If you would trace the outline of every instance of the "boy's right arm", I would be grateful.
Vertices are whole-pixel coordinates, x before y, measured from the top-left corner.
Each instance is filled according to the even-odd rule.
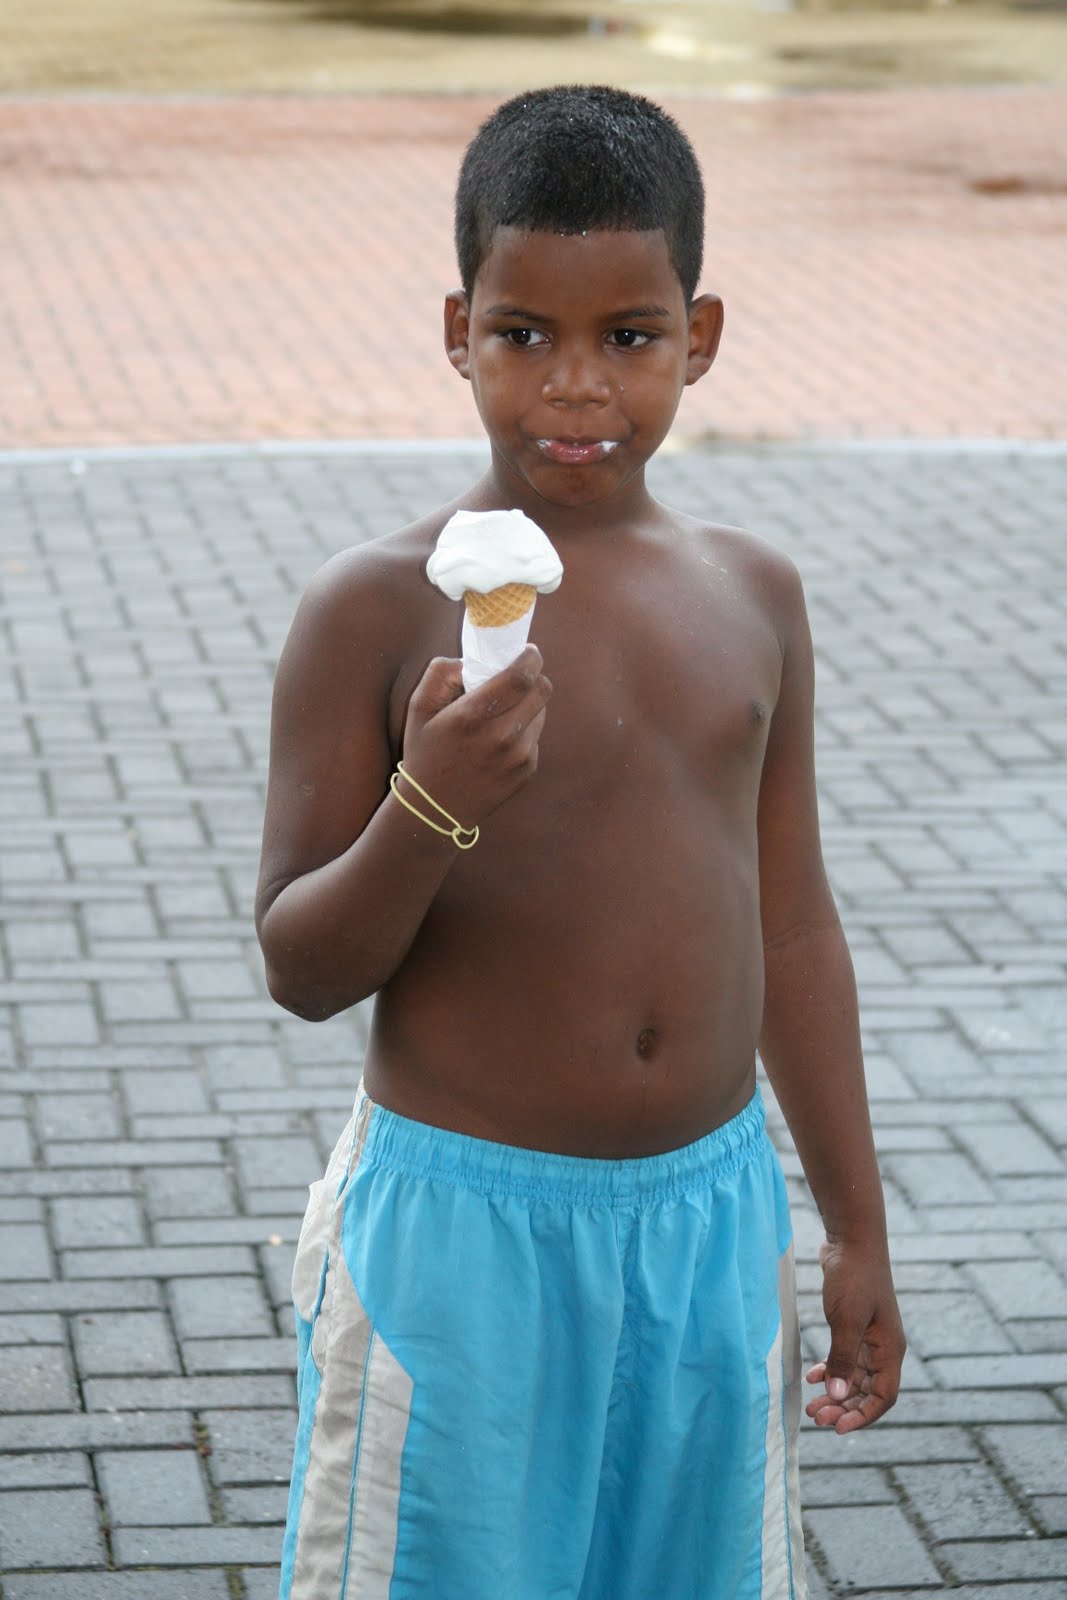
[[[404,624],[388,594],[352,578],[344,564],[333,563],[318,574],[301,603],[281,658],[275,684],[268,791],[256,917],[270,993],[282,1006],[310,1020],[324,1020],[376,991],[400,966],[442,881],[460,853],[454,842],[417,819],[388,790],[393,761],[386,724],[398,627]],[[465,827],[474,827],[523,786],[536,768],[538,743],[550,689],[536,647],[529,646],[511,667],[471,694],[463,694],[458,661],[436,658],[429,663],[409,701],[403,736],[404,769]],[[420,810],[430,811],[415,792],[407,791]]]

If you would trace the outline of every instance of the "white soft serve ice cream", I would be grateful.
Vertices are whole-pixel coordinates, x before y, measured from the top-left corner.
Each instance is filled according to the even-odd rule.
[[[541,528],[518,509],[483,512],[460,510],[447,522],[427,563],[427,575],[449,598],[466,601],[462,635],[463,680],[466,690],[474,689],[515,660],[526,644],[537,594],[555,591],[562,578],[562,562]]]
[[[480,512],[460,510],[445,524],[427,564],[427,574],[431,581],[453,600],[460,600],[467,590],[484,594],[510,583],[527,584],[542,593],[552,592],[560,585],[563,569],[558,555],[541,528],[521,511],[515,509]]]

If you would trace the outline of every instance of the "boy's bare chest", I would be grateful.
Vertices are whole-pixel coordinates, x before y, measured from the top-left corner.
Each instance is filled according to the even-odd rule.
[[[538,599],[531,632],[554,688],[541,745],[541,781],[596,791],[602,783],[640,770],[653,783],[658,761],[666,784],[685,773],[722,782],[733,772],[758,772],[778,691],[782,659],[773,621],[755,593],[735,575],[699,559],[680,567],[598,583],[594,574],[568,572],[559,592]],[[430,615],[424,650],[414,664],[416,680],[429,655],[458,655],[461,607],[436,605]]]
[[[534,633],[555,689],[550,709],[554,729],[548,748],[611,752],[643,747],[650,755],[658,748],[699,761],[762,748],[779,687],[780,651],[767,618],[748,595],[678,585],[621,588],[605,606],[584,595],[554,610],[548,600],[535,615]]]

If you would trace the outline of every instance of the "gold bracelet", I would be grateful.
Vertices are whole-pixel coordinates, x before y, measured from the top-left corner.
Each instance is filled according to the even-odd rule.
[[[439,833],[452,839],[457,848],[464,850],[472,848],[479,838],[479,827],[466,828],[447,812],[406,770],[401,760],[395,772],[391,774],[389,782],[390,790],[398,801],[421,821]],[[401,778],[417,791],[429,805],[452,825],[447,828],[427,816],[401,794],[398,786]]]

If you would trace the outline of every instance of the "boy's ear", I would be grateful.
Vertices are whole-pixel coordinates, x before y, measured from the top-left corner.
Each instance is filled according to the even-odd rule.
[[[462,291],[456,290],[446,295],[444,306],[444,344],[449,361],[461,376],[469,380],[469,308],[466,296]]]
[[[692,304],[689,320],[689,349],[685,383],[690,386],[706,373],[715,359],[722,331],[724,314],[722,302],[718,296],[706,294],[697,298]]]

